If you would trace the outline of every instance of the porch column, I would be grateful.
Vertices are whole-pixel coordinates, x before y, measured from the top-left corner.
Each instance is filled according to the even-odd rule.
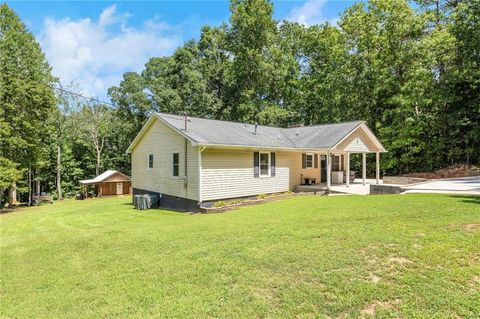
[[[376,152],[376,184],[379,184],[380,182],[380,153],[378,152]]]
[[[346,186],[349,187],[350,185],[350,154],[351,153],[347,152],[346,157]]]
[[[366,153],[362,153],[362,173],[363,185],[366,185]]]
[[[330,152],[327,152],[326,165],[327,163],[327,189],[329,190],[331,186],[331,159]]]

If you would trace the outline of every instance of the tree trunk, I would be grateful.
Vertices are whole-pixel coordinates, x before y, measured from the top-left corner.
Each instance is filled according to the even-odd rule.
[[[32,173],[31,168],[29,165],[28,172],[28,205],[31,206],[32,202],[32,184],[31,186],[32,180]]]
[[[96,176],[100,175],[100,171],[101,157],[101,152],[97,151],[97,155],[96,170]]]
[[[61,147],[59,144],[57,147],[57,182],[56,180],[57,188],[58,198],[60,201],[63,197],[62,198],[61,179]]]
[[[36,176],[36,190],[37,196],[39,196],[41,191],[40,186],[41,186],[40,184],[40,180],[39,176],[38,169],[35,170]]]
[[[9,189],[9,193],[8,200],[9,205],[11,205],[15,203],[17,203],[17,199],[16,184],[17,183],[13,182]]]

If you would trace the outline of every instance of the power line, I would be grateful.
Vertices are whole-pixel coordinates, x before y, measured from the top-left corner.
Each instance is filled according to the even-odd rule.
[[[81,94],[64,89],[60,87],[58,87],[51,85],[47,85],[50,87],[57,90],[70,94],[86,99],[102,104],[105,104],[113,107],[117,107],[111,103],[103,101],[90,97],[85,96]]]

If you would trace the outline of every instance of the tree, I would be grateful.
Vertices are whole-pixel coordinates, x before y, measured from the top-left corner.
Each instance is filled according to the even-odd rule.
[[[58,104],[49,118],[49,123],[52,127],[54,142],[56,146],[56,182],[55,182],[58,199],[63,199],[62,190],[62,151],[66,146],[67,140],[73,132],[75,128],[75,122],[72,114],[80,109],[80,101],[79,96],[71,94],[72,91],[78,91],[78,85],[72,83],[64,89],[60,83],[58,83],[59,89],[57,95]]]
[[[0,156],[14,163],[18,163],[20,169],[34,165],[39,155],[44,121],[55,107],[55,98],[52,86],[54,82],[50,67],[33,35],[29,32],[16,14],[5,4],[1,4],[0,9],[0,138]],[[10,187],[15,188],[15,183]],[[10,198],[11,202],[15,198]]]
[[[3,205],[3,196],[6,190],[11,187],[12,184],[19,181],[23,175],[23,171],[18,169],[18,164],[11,161],[3,157],[0,157],[0,207],[4,206]]]
[[[232,0],[231,7],[230,27],[227,32],[228,49],[231,53],[233,62],[228,73],[230,86],[227,99],[227,103],[231,109],[231,120],[252,122],[256,120],[256,115],[270,103],[267,89],[269,76],[268,59],[266,55],[275,37],[276,29],[276,23],[273,19],[273,6],[271,2],[266,0]]]
[[[104,105],[91,103],[83,106],[82,110],[79,114],[79,119],[83,132],[83,136],[94,149],[96,158],[95,171],[96,176],[98,176],[102,167],[102,157],[107,140],[107,139],[114,127],[113,121],[113,113],[112,109]]]

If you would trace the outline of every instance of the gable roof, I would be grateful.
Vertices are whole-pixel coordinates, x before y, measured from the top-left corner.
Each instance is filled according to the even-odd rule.
[[[123,176],[128,180],[130,180],[130,178],[124,174],[118,171],[114,170],[108,170],[103,173],[94,178],[95,179],[82,180],[78,181],[82,184],[93,184],[98,183],[104,181],[110,177],[116,174],[119,174]]]
[[[275,148],[324,149],[331,149],[357,128],[361,126],[366,126],[363,121],[358,121],[302,127],[282,128],[258,125],[255,133],[255,124],[249,124],[192,117],[187,117],[187,128],[185,131],[185,117],[181,115],[177,115],[162,113],[155,113],[147,122],[135,139],[129,147],[127,152],[131,152],[140,139],[144,132],[152,123],[152,118],[158,119],[194,143],[200,145],[215,146],[235,146]],[[380,146],[383,149],[379,141],[373,136]]]

